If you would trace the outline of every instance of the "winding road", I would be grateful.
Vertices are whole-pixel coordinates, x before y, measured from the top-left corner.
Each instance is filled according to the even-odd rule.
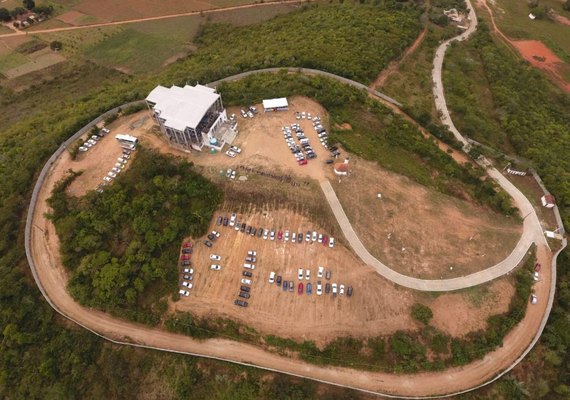
[[[539,338],[552,306],[556,275],[556,255],[552,257],[544,239],[537,216],[528,200],[494,168],[488,168],[489,175],[511,195],[524,216],[524,233],[509,258],[489,269],[466,277],[444,280],[421,280],[398,274],[372,257],[357,237],[329,182],[323,182],[321,186],[350,244],[361,258],[384,276],[398,284],[420,290],[454,290],[488,281],[511,271],[517,264],[533,242],[537,244],[537,254],[543,265],[542,280],[534,286],[541,301],[536,305],[527,308],[526,317],[504,338],[504,345],[483,358],[463,367],[449,369],[441,372],[401,375],[313,365],[298,359],[284,357],[252,345],[224,339],[199,340],[122,320],[100,311],[86,308],[75,302],[65,288],[66,276],[62,267],[59,253],[49,246],[50,241],[57,244],[57,236],[52,223],[46,219],[47,200],[56,181],[52,171],[57,167],[66,146],[105,116],[101,116],[78,132],[58,149],[43,168],[34,188],[26,222],[25,239],[26,253],[34,279],[47,302],[60,314],[95,334],[115,343],[217,359],[307,378],[326,383],[390,397],[407,398],[429,398],[455,395],[481,387],[497,379],[516,365],[530,350]],[[441,68],[448,42],[444,42],[438,49],[434,63],[434,93],[437,89],[436,102],[446,124],[453,125],[443,95]],[[468,0],[473,27],[459,37],[464,41],[476,28],[476,16]],[[352,85],[357,84],[368,90],[365,85],[317,71],[322,74]],[[457,139],[465,143],[463,136],[454,128]]]

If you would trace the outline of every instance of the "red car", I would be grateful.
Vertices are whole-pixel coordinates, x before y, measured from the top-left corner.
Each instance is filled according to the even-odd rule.
[[[303,160],[299,160],[298,163],[300,165],[305,165],[307,164],[307,160],[305,159],[301,159]]]
[[[191,256],[190,254],[183,254],[182,256],[182,260],[189,260]]]
[[[192,243],[186,242],[184,242],[183,245],[184,248],[190,248],[192,247]]]
[[[282,240],[283,235],[282,231],[279,231],[277,237],[278,240]]]
[[[536,263],[534,269],[535,272],[539,272],[541,269],[541,265],[540,263]]]
[[[298,288],[298,294],[301,295],[303,294],[303,290],[304,286],[303,283],[299,283]]]
[[[327,245],[328,245],[329,238],[326,234],[325,236],[324,234],[322,244],[326,246]]]

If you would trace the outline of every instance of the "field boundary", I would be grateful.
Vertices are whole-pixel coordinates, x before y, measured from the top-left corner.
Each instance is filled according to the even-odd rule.
[[[25,236],[25,245],[26,255],[35,281],[43,296],[51,307],[62,316],[102,338],[116,344],[127,345],[138,347],[208,358],[230,362],[237,364],[259,368],[269,371],[283,373],[294,376],[305,378],[324,383],[356,390],[367,393],[380,395],[391,398],[422,399],[440,398],[453,396],[480,388],[498,379],[520,362],[538,340],[546,323],[554,297],[554,290],[550,289],[550,294],[547,312],[544,313],[541,325],[532,342],[518,358],[505,369],[491,378],[480,384],[463,390],[441,395],[413,396],[405,396],[382,392],[378,390],[371,390],[361,387],[336,382],[311,376],[308,368],[303,368],[301,363],[300,371],[305,371],[305,374],[242,361],[238,359],[236,352],[230,352],[234,358],[222,357],[209,354],[203,354],[163,347],[130,342],[113,338],[86,325],[65,312],[54,303],[47,293],[39,277],[34,260],[31,247],[31,241],[33,222],[39,193],[52,166],[70,144],[82,135],[88,132],[93,126],[124,107],[135,104],[141,104],[144,100],[139,100],[116,107],[99,116],[79,130],[62,144],[52,155],[41,170],[33,190],[26,219]],[[556,258],[562,250],[561,248],[552,259],[553,277],[551,281],[551,287],[555,287]],[[327,76],[331,76],[340,81],[351,81],[344,78],[327,73],[321,73]],[[139,330],[145,329],[124,320],[123,324],[127,324]],[[225,80],[232,80],[236,77],[229,77]],[[187,337],[188,342],[194,340]],[[439,375],[449,373],[445,371]],[[310,365],[313,369],[318,367]],[[324,370],[332,370],[320,367]]]

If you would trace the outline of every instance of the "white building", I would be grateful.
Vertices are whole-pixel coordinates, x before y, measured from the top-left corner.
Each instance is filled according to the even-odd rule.
[[[169,88],[158,86],[150,92],[146,99],[147,104],[160,128],[168,141],[175,145],[187,150],[195,149],[201,151],[204,145],[220,150],[227,141],[231,142],[235,136],[235,132],[227,132],[229,127],[226,123],[227,119],[226,111],[223,106],[221,96],[213,89],[199,84],[195,86],[186,85],[182,87],[173,86]]]
[[[267,99],[263,100],[263,104],[264,110],[265,112],[280,111],[284,111],[288,110],[288,102],[286,98],[276,98],[274,99]]]

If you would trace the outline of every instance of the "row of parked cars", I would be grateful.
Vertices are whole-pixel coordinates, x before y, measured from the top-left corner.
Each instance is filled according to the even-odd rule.
[[[345,285],[341,284],[337,286],[337,283],[325,283],[324,288],[321,280],[319,279],[316,285],[316,294],[320,297],[323,293],[323,287],[325,295],[332,292],[333,298],[338,295],[343,296],[345,295]],[[282,286],[283,291],[287,291],[294,292],[295,284],[293,281],[283,280],[282,276],[278,275],[272,271],[269,276],[269,283],[271,284],[275,283],[277,287]],[[310,280],[311,276],[311,271],[308,269],[298,268],[298,277],[299,281],[306,280]],[[320,266],[318,268],[317,277],[322,279],[324,275],[326,280],[330,280],[332,273],[330,270],[324,271],[324,267]],[[306,294],[311,295],[313,291],[313,286],[311,282],[306,283]],[[297,286],[297,291],[299,295],[303,294],[305,287],[302,281]],[[346,291],[346,296],[351,297],[353,293],[353,287],[349,285]]]
[[[283,126],[282,129],[285,141],[291,152],[296,159],[299,165],[306,165],[309,159],[313,159],[317,157],[316,153],[311,146],[309,139],[305,135],[299,124],[295,123],[288,126]],[[298,144],[293,137],[293,132],[297,138]]]
[[[301,232],[291,232],[288,230],[281,231],[283,230],[268,229],[261,227],[256,227],[249,225],[244,222],[239,222],[236,213],[232,213],[230,217],[224,216],[218,216],[217,221],[218,226],[227,226],[232,227],[236,230],[251,236],[273,241],[276,240],[294,243],[303,243],[303,241],[312,243],[316,242],[332,248],[335,246],[335,241],[334,237],[329,237],[328,235],[309,230],[304,234]]]
[[[183,242],[181,252],[180,258],[180,262],[182,270],[181,277],[181,283],[182,289],[179,290],[179,294],[182,296],[188,297],[193,286],[192,280],[194,271],[192,267],[192,263],[191,259],[193,251],[193,244],[189,242]]]
[[[257,252],[253,250],[249,250],[245,258],[245,262],[243,265],[244,269],[242,273],[243,278],[241,280],[240,290],[238,294],[239,299],[234,300],[234,304],[243,307],[248,307],[248,301],[241,299],[250,299],[251,295],[251,288],[253,277],[253,270],[255,270],[255,264],[257,260]]]
[[[114,178],[125,168],[126,164],[130,157],[131,151],[129,150],[123,150],[123,154],[119,157],[118,156],[117,161],[115,165],[107,174],[103,179],[106,183],[111,183]]]
[[[321,143],[325,148],[328,148],[328,134],[326,130],[322,124],[319,118],[317,116],[317,119],[313,120],[313,128],[314,128]]]
[[[86,152],[91,148],[96,145],[101,138],[110,132],[111,131],[107,128],[102,128],[97,134],[93,135],[86,141],[80,146],[78,150],[81,152]]]
[[[211,248],[216,240],[216,239],[220,237],[220,233],[214,230],[215,231],[213,231],[207,235],[207,240],[204,240],[204,244],[208,247]]]

